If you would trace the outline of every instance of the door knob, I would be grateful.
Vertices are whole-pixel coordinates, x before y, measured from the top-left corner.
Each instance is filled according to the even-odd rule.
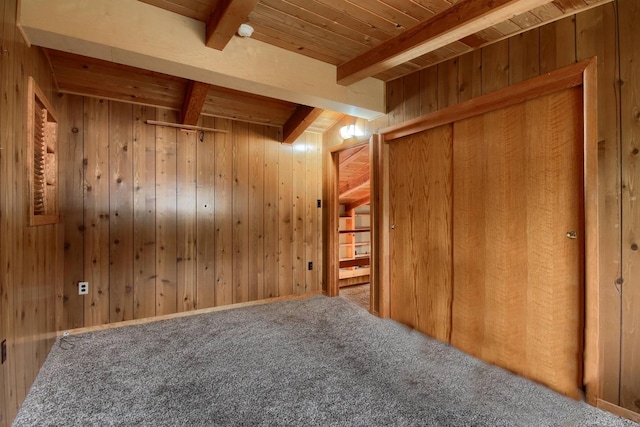
[[[566,233],[567,238],[572,239],[577,239],[578,235],[576,231],[575,230],[571,230]]]

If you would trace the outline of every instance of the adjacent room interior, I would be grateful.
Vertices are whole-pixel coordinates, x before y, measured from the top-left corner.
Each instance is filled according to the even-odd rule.
[[[640,421],[640,283],[638,245],[640,223],[634,183],[639,179],[640,123],[640,3],[636,0],[284,0],[4,0],[0,8],[0,346],[0,426],[42,424],[65,424],[65,396],[108,388],[113,412],[128,407],[127,392],[145,396],[138,410],[118,420],[89,398],[75,415],[96,424],[152,422],[144,414],[182,414],[180,419],[153,418],[153,423],[288,424],[447,424],[531,424],[546,410],[549,423],[576,422],[627,425]],[[147,377],[151,389],[138,389],[125,379]],[[178,411],[180,398],[190,396],[190,416]],[[345,395],[371,409],[354,412]],[[133,360],[173,361],[166,368]],[[165,374],[185,369],[181,384]],[[74,372],[64,361],[91,366]],[[209,404],[213,395],[220,397],[220,408]]]

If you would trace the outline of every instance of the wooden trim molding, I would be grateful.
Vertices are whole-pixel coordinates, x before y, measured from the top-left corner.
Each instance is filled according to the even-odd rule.
[[[640,424],[640,414],[630,410],[600,399],[597,399],[597,406],[598,408],[628,419],[633,421]]]
[[[344,150],[361,146],[369,145],[370,139],[357,139],[353,138],[345,141],[341,144],[330,147],[327,151],[326,156],[326,172],[328,189],[327,196],[327,208],[328,213],[327,222],[327,230],[325,236],[326,245],[325,247],[327,276],[326,277],[326,292],[328,296],[339,296],[339,240],[338,236],[339,222],[339,153]],[[372,258],[374,252],[372,246]],[[372,278],[371,286],[374,286]]]
[[[493,92],[454,106],[381,130],[380,135],[382,142],[377,149],[379,158],[375,159],[376,171],[372,177],[372,188],[376,189],[372,209],[373,245],[379,245],[377,255],[372,255],[373,276],[379,275],[380,306],[379,311],[382,318],[389,314],[389,301],[390,279],[388,269],[389,261],[389,213],[388,190],[389,175],[388,160],[388,142],[409,135],[506,107],[562,90],[581,86],[583,91],[584,185],[585,231],[584,351],[583,381],[587,401],[595,407],[600,395],[603,367],[601,363],[599,333],[600,328],[599,303],[598,199],[597,136],[597,60],[593,57],[515,85]]]
[[[58,331],[56,336],[60,337],[100,331],[130,326],[147,324],[165,320],[181,318],[210,313],[230,310],[240,308],[250,307],[285,301],[302,300],[318,295],[323,295],[324,291],[315,291],[300,295],[290,295],[246,302],[195,310],[139,319],[118,322],[68,330]]]

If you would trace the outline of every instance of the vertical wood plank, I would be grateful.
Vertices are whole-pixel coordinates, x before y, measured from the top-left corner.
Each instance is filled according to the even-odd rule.
[[[108,323],[109,319],[109,181],[109,103],[103,100],[86,98],[85,103],[84,144],[85,162],[85,210],[84,225],[85,223],[84,244],[85,253],[84,262],[85,278],[89,283],[90,289],[89,294],[85,297],[85,326],[93,326]]]
[[[231,134],[217,133],[215,137],[215,262],[215,306],[231,304],[233,301],[233,201],[232,197],[233,185],[233,142]],[[232,121],[224,119],[215,119],[215,128],[232,131]]]
[[[161,315],[175,313],[177,309],[177,267],[176,263],[177,229],[177,129],[161,126],[156,128],[156,243],[156,315]],[[157,120],[176,123],[177,115],[174,111],[157,109]]]
[[[145,120],[156,120],[156,111],[152,107],[134,106],[133,111],[134,116],[133,131],[133,178],[134,182],[133,201],[133,243],[134,251],[133,268],[134,272],[133,279],[134,318],[138,319],[154,316],[156,312],[156,127],[145,124]]]
[[[317,209],[317,242],[316,247],[317,265],[316,269],[317,279],[317,290],[320,291],[325,289],[324,277],[324,259],[323,255],[324,241],[324,234],[323,230],[324,224],[324,216],[323,209],[325,205],[323,189],[323,182],[325,174],[323,167],[323,136],[319,136],[317,140],[316,155],[316,165],[317,191],[316,196],[320,203],[321,207]]]
[[[482,86],[483,94],[492,92],[505,87],[509,85],[509,41],[505,40],[493,44],[483,48],[482,57]]]
[[[305,196],[306,182],[305,154],[307,149],[307,142],[308,134],[304,133],[292,147],[293,158],[292,165],[292,224],[293,228],[292,241],[292,249],[293,291],[294,295],[300,295],[305,293],[306,289],[306,274],[307,268],[306,259],[305,218],[306,200]]]
[[[8,322],[4,319],[10,317],[9,296],[9,284],[4,272],[8,250],[5,243],[7,239],[7,232],[4,218],[0,218],[0,340],[7,340],[7,351],[11,350],[12,337],[10,337],[7,328]],[[7,106],[6,88],[8,84],[7,61],[2,61],[0,67],[0,148],[7,149],[5,133],[8,129],[9,104]],[[10,386],[10,377],[13,384],[13,379],[9,373],[5,374],[9,363],[0,366],[0,426],[8,427],[10,422],[8,416],[10,401],[7,390]],[[5,188],[8,182],[5,165],[6,162],[0,161],[0,209],[4,210],[6,197]],[[5,14],[6,1],[0,4],[0,32],[1,40],[0,49],[5,50],[5,24],[8,20]]]
[[[403,81],[402,77],[397,79],[393,80],[386,83],[386,107],[388,122],[383,126],[391,126],[395,124],[398,124],[404,121],[404,109],[403,100],[404,102]]]
[[[249,249],[248,258],[249,262],[248,277],[248,301],[265,299],[265,231],[264,227],[265,173],[265,130],[263,125],[249,125],[249,203],[248,207],[249,221]]]
[[[438,79],[438,109],[441,109],[458,104],[458,58],[448,60],[437,65]]]
[[[420,71],[420,100],[421,114],[424,115],[436,111],[438,108],[438,66],[433,66],[428,68],[427,68]]]
[[[176,253],[177,259],[177,312],[191,311],[196,308],[197,295],[196,278],[197,229],[196,216],[197,211],[196,194],[196,186],[197,172],[196,168],[197,156],[197,145],[198,132],[186,132],[178,131],[177,136],[177,247]]]
[[[480,96],[482,93],[482,50],[477,50],[461,56],[458,62],[459,66],[458,73],[458,95],[459,103]]]
[[[132,162],[133,140],[133,112],[131,104],[115,102],[110,102],[109,129],[109,150],[110,188],[109,199],[110,209],[109,220],[110,244],[109,299],[110,313],[109,318],[110,322],[115,322],[133,319],[134,312],[133,283],[133,167]]]
[[[598,57],[598,134],[599,147],[598,172],[599,240],[601,257],[600,262],[600,308],[601,330],[600,336],[602,351],[600,355],[602,366],[601,373],[600,398],[619,405],[620,365],[620,327],[621,303],[617,280],[622,277],[620,247],[621,243],[620,192],[620,164],[619,103],[620,87],[618,83],[619,71],[616,19],[613,3],[602,7],[586,11],[575,18],[576,31],[577,55],[579,60],[590,58],[594,56]]]
[[[571,16],[544,26],[539,29],[540,37],[540,73],[550,72],[576,61],[576,34],[575,17]]]
[[[133,167],[134,181],[133,206],[134,214],[133,223],[134,259],[134,318],[139,319],[154,316],[156,312],[156,170],[156,127],[145,124],[146,120],[156,118],[156,112],[153,108],[141,106],[133,106],[134,122]]]
[[[6,328],[7,321],[4,319],[9,317],[8,296],[8,284],[4,275],[5,259],[7,248],[5,242],[7,238],[5,234],[3,218],[0,218],[0,340],[8,339],[9,334]],[[0,426],[4,427],[9,425],[9,420],[7,416],[9,400],[6,396],[5,389],[9,387],[9,375],[5,375],[6,365],[9,364],[0,365]],[[4,101],[0,100],[0,137],[0,148],[5,149],[4,129],[9,127],[7,125],[8,107]],[[7,184],[7,177],[4,175],[5,171],[4,162],[0,160],[0,207],[4,212],[5,200],[5,190],[4,188]],[[0,98],[4,99],[7,75],[6,64],[9,61],[3,61],[0,65]],[[3,2],[0,6],[0,34],[2,37],[2,43],[0,48],[5,49],[4,29],[7,19],[5,15],[5,7],[7,2]],[[8,351],[10,348],[10,343],[7,347]]]
[[[241,122],[235,122],[233,126],[234,131],[233,146],[233,185],[232,189],[233,217],[233,289],[232,302],[236,303],[248,301],[249,287],[249,214],[249,124]]]
[[[33,357],[35,353],[33,334],[35,317],[32,309],[36,298],[34,286],[37,282],[37,267],[39,259],[37,230],[26,226],[21,217],[20,222],[22,233],[22,246],[18,245],[14,246],[14,251],[22,251],[22,276],[15,293],[16,330],[15,335],[16,344],[14,357],[20,359],[16,376],[16,395],[19,404],[25,398],[33,376]],[[16,111],[16,123],[13,127],[13,148],[16,176],[11,178],[17,185],[20,181],[18,177],[24,169],[28,160],[23,141],[25,141],[24,126],[19,125],[26,101],[23,81],[28,77],[24,74],[28,67],[25,63],[25,48],[20,37],[16,32],[13,50],[14,83],[15,87],[12,104]],[[24,191],[18,187],[14,203],[18,204],[21,216],[29,208],[28,194],[18,195]]]
[[[293,196],[292,180],[293,156],[293,147],[289,145],[280,144],[278,156],[278,169],[279,189],[278,212],[279,223],[278,230],[279,234],[278,238],[279,244],[278,250],[279,284],[279,289],[278,296],[284,296],[293,294],[293,253],[292,249],[293,237],[293,217],[294,213],[292,208]]]
[[[305,215],[305,238],[306,254],[305,258],[307,262],[313,262],[313,267],[312,271],[307,269],[305,281],[307,291],[315,291],[320,290],[318,277],[320,269],[318,250],[318,240],[322,230],[318,226],[321,209],[317,207],[317,200],[322,199],[319,189],[318,181],[320,177],[318,170],[318,163],[320,154],[321,142],[321,136],[318,134],[306,133],[307,147],[305,158],[305,173],[306,181],[305,196],[306,200]]]
[[[405,76],[401,79],[403,83],[404,106],[403,110],[403,122],[417,117],[421,115],[421,89],[420,85],[421,81],[421,75],[418,71]]]
[[[196,305],[198,309],[213,307],[215,303],[215,287],[216,282],[215,259],[216,255],[215,246],[215,184],[216,180],[215,167],[215,134],[206,132],[199,134],[197,145],[197,192],[196,196],[197,202],[196,214],[197,222],[197,301]],[[215,124],[215,118],[202,116],[202,126],[214,128]]]
[[[278,171],[279,157],[279,145],[277,141],[274,128],[269,127],[265,127],[264,180],[264,228],[265,232],[264,241],[264,266],[265,298],[271,298],[279,295],[279,217],[278,213],[279,199],[279,175]]]
[[[62,330],[83,327],[84,323],[83,296],[78,295],[78,282],[85,280],[84,263],[78,261],[84,259],[84,161],[84,146],[83,142],[84,130],[84,99],[80,96],[66,95],[63,100],[63,108],[61,112],[62,121],[60,125],[58,134],[60,151],[59,164],[59,173],[63,190],[59,195],[61,204],[64,209],[63,213],[64,229],[64,251],[63,286],[57,297],[57,329]]]
[[[0,425],[10,425],[52,344],[52,338],[56,325],[54,310],[56,295],[63,287],[62,256],[63,242],[60,225],[27,227],[26,220],[29,197],[25,185],[25,173],[28,160],[26,153],[25,134],[28,124],[24,114],[27,97],[27,76],[33,76],[55,108],[59,111],[58,99],[53,97],[51,73],[40,49],[27,47],[16,26],[17,1],[5,1],[0,7],[0,39],[2,50],[0,65],[0,155],[0,180],[2,188],[0,192],[0,278],[0,339],[7,339],[7,362],[0,366]],[[57,180],[56,190],[60,191],[61,181]]]
[[[515,84],[539,75],[540,59],[539,38],[539,29],[534,29],[515,36],[508,39],[509,45],[509,84]]]
[[[640,4],[636,1],[622,0],[618,3],[619,34],[621,59],[620,68],[620,78],[623,85],[621,101],[622,163],[623,174],[622,179],[622,256],[624,279],[622,286],[622,321],[620,406],[640,413],[640,336],[640,279],[638,275],[640,264],[640,252],[638,248],[640,241],[640,214],[638,206],[638,194],[635,184],[640,176],[637,159],[640,152],[640,80],[638,76],[640,72],[640,53],[638,49],[640,41],[640,29],[638,25],[640,18]]]

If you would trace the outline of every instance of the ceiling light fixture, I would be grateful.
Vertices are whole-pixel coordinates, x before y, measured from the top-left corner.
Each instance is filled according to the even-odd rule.
[[[241,24],[237,31],[237,34],[242,37],[251,37],[254,31],[254,28],[247,24]]]
[[[340,128],[340,135],[343,140],[349,139],[355,137],[359,137],[363,135],[363,132],[354,124],[350,124],[352,125],[347,125]]]

